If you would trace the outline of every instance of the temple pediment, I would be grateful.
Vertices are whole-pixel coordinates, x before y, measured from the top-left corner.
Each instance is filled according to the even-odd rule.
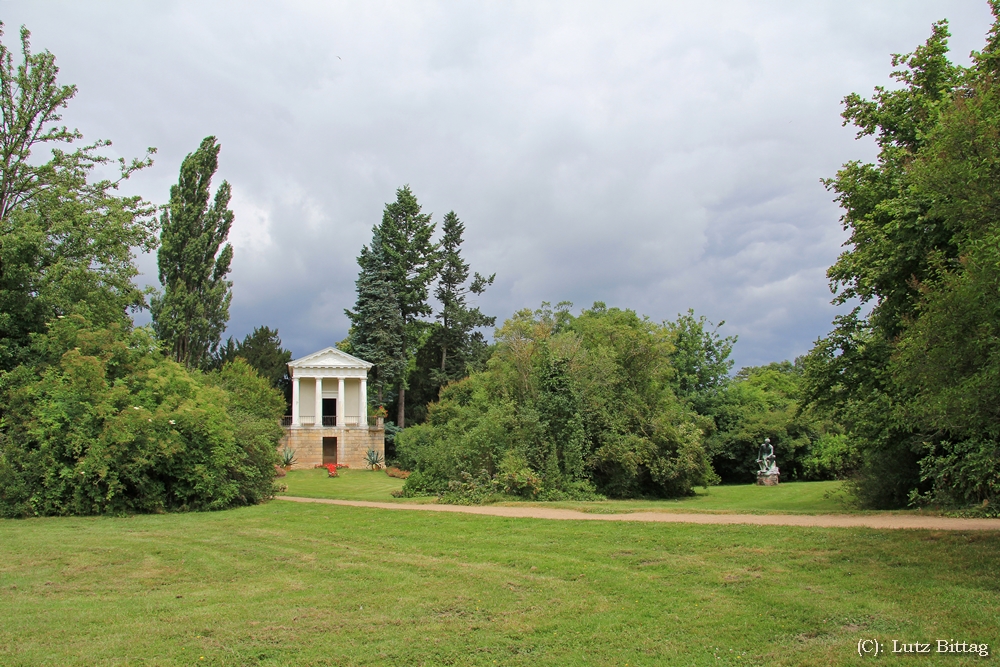
[[[371,368],[373,364],[346,353],[334,347],[329,347],[295,360],[288,364],[289,368],[295,370],[344,369],[362,369],[366,371]],[[293,372],[293,376],[297,374]]]

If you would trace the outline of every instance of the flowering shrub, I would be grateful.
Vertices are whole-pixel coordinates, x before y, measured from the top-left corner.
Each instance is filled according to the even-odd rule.
[[[338,477],[337,469],[346,468],[350,467],[346,464],[342,463],[333,464],[335,463],[329,463],[327,464],[319,464],[314,467],[319,468],[325,468],[328,472],[328,477]]]
[[[388,414],[387,410],[384,405],[380,405],[372,411],[373,416],[378,417],[385,418]]]

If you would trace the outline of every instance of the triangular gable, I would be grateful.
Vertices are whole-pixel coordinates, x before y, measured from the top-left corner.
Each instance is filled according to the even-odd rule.
[[[321,367],[358,368],[370,369],[373,364],[346,353],[334,347],[329,347],[305,356],[299,359],[291,361],[288,366],[294,368],[317,368]]]

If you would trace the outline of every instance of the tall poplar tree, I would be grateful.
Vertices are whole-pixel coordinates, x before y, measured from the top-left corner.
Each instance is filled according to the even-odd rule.
[[[403,326],[402,339],[397,358],[404,368],[415,350],[421,327],[419,317],[429,315],[433,312],[428,302],[429,286],[436,276],[439,269],[437,246],[431,240],[435,227],[429,214],[422,213],[420,205],[407,184],[396,191],[396,201],[386,205],[381,223],[377,230],[383,250],[388,279],[392,287]],[[397,425],[402,428],[405,424],[405,376],[401,373],[398,379],[398,400]]]
[[[211,364],[211,355],[216,352],[229,317],[232,282],[227,280],[233,253],[232,247],[226,241],[234,216],[228,206],[231,196],[230,185],[224,180],[209,203],[211,180],[217,169],[220,146],[213,135],[204,139],[198,149],[182,161],[178,183],[170,188],[170,201],[161,215],[161,246],[158,253],[159,279],[165,291],[151,300],[153,325],[158,337],[166,344],[172,357],[178,362],[192,368],[205,367]]]
[[[370,247],[364,246],[358,260],[360,271],[356,282],[357,300],[354,311],[344,310],[352,323],[349,339],[352,351],[360,357],[374,364],[374,368],[369,377],[377,396],[378,404],[382,404],[384,390],[403,377],[407,361],[399,355],[403,345],[403,322],[390,278],[381,236],[376,228]]]

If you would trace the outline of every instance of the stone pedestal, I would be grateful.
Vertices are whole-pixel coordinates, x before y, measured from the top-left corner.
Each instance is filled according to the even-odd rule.
[[[757,474],[757,485],[768,486],[775,486],[779,484],[779,473],[763,472]]]

